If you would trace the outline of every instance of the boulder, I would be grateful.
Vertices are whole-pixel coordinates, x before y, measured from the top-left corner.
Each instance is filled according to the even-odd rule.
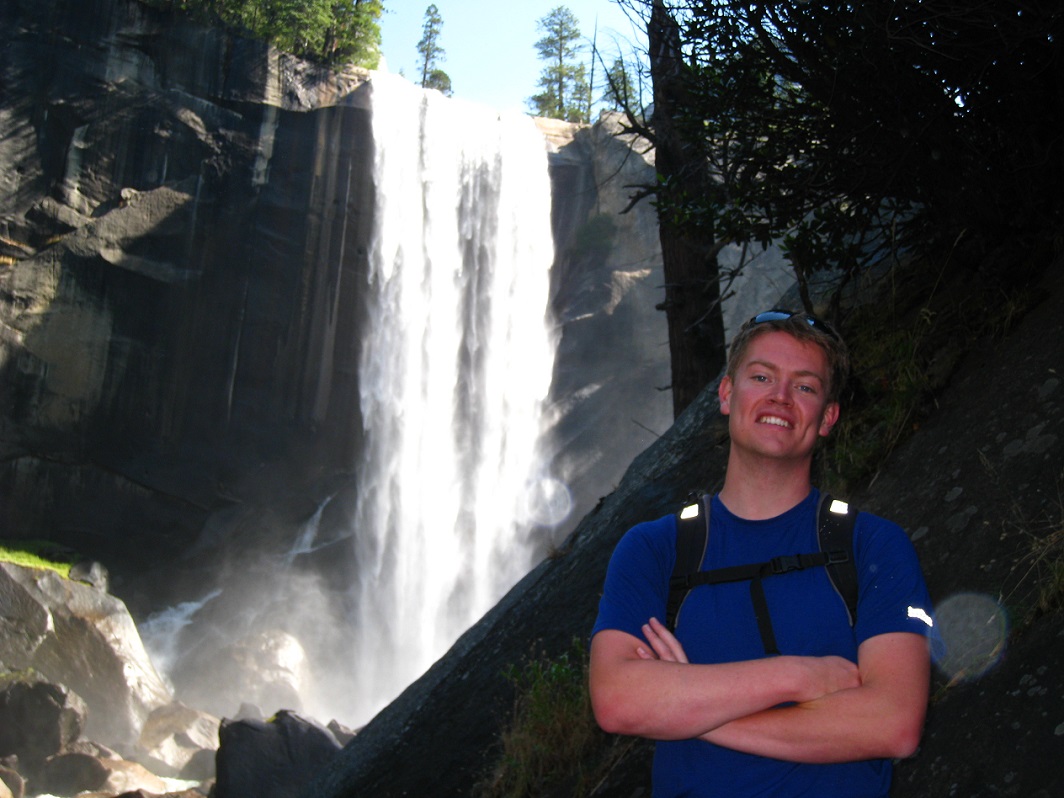
[[[202,786],[213,782],[216,772],[216,750],[200,749],[193,754],[176,778],[184,781],[199,782]]]
[[[112,745],[136,743],[142,724],[153,709],[170,703],[173,694],[152,665],[135,625],[122,601],[89,585],[72,581],[50,570],[26,568],[0,562],[0,597],[6,608],[0,631],[0,651],[8,667],[32,668],[50,681],[65,685],[83,699],[88,709],[85,735]]]
[[[52,757],[46,762],[39,777],[32,783],[37,792],[45,792],[57,795],[73,795],[93,791],[116,794],[139,790],[145,790],[160,796],[168,791],[167,783],[153,774],[140,764],[120,759],[94,756],[86,753],[63,753]]]
[[[11,680],[0,692],[0,757],[16,757],[23,775],[32,776],[47,759],[63,750],[78,739],[85,722],[86,706],[78,696],[62,685],[52,684],[30,675]],[[0,772],[0,777],[10,789],[13,783]]]
[[[21,775],[14,769],[5,765],[0,765],[0,798],[24,798],[25,792],[25,781]]]
[[[253,720],[223,721],[220,730],[220,746],[217,757],[217,779],[214,792],[215,798],[292,798],[337,755],[342,747],[331,731],[315,721],[283,710],[267,722]]]
[[[94,561],[83,561],[72,566],[69,573],[69,578],[75,581],[86,583],[104,592],[110,592],[109,572],[101,563]]]
[[[153,711],[143,726],[137,748],[136,759],[161,776],[188,778],[187,771],[193,759],[197,758],[195,778],[202,780],[213,776],[214,752],[218,746],[219,718],[175,702]],[[207,752],[207,756],[196,757],[201,752]]]

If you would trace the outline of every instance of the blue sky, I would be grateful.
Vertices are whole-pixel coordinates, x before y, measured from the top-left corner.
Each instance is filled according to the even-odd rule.
[[[417,43],[421,39],[426,7],[435,2],[443,21],[439,43],[446,53],[439,67],[450,76],[454,96],[486,104],[499,110],[529,111],[526,99],[537,92],[539,75],[543,67],[534,44],[542,36],[536,22],[560,4],[568,8],[576,15],[582,33],[589,41],[597,28],[599,49],[610,63],[615,52],[631,52],[633,43],[645,36],[630,20],[622,8],[610,0],[460,0],[384,0],[385,11],[381,18],[382,50],[389,72],[405,74],[411,81],[419,77]]]

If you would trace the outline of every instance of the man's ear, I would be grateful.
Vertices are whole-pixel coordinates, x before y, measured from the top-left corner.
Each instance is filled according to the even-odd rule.
[[[819,432],[819,436],[827,437],[839,418],[840,412],[840,407],[838,402],[831,402],[825,408],[820,425]]]
[[[726,375],[722,379],[718,387],[718,395],[720,402],[720,411],[722,415],[729,415],[730,411],[730,398],[732,391],[732,381],[730,377]]]

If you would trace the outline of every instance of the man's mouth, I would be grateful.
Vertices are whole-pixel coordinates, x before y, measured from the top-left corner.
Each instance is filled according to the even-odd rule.
[[[768,416],[763,416],[758,419],[758,423],[773,425],[788,428],[792,427],[791,423],[786,420],[776,416],[766,415]]]

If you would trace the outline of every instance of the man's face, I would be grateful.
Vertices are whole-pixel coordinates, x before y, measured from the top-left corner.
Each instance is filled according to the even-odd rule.
[[[799,341],[785,332],[771,331],[752,339],[733,377],[724,377],[719,390],[722,414],[728,415],[732,446],[753,454],[782,459],[809,458],[818,437],[827,435],[838,418],[839,404],[827,400],[829,373],[826,356],[815,343]]]

